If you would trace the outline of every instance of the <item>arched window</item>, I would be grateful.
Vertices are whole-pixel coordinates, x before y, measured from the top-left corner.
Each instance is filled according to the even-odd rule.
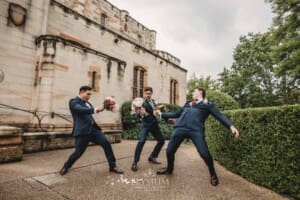
[[[144,68],[137,66],[135,68],[134,66],[133,79],[133,90],[132,95],[133,93],[133,98],[138,97],[143,97],[143,90],[145,85],[146,79],[146,70]]]
[[[171,78],[170,83],[170,104],[178,104],[179,97],[178,88],[178,81],[174,79]]]

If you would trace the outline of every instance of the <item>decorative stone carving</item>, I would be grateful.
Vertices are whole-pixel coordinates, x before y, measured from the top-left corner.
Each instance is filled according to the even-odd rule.
[[[27,10],[23,7],[17,4],[13,3],[9,3],[8,14],[8,24],[12,23],[16,26],[24,26],[25,22],[26,22],[27,14]]]

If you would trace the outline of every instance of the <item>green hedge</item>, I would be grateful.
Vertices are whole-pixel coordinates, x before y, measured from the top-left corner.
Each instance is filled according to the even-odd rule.
[[[135,115],[131,115],[130,112],[131,114],[131,107],[132,101],[128,101],[124,103],[123,103],[121,107],[121,113],[123,129],[128,130],[126,129],[135,128],[136,126],[137,120]]]
[[[121,111],[122,121],[123,125],[122,138],[127,139],[138,139],[139,133],[140,128],[139,130],[140,123],[138,123],[135,115],[130,115],[131,109],[131,100],[127,102],[123,103],[121,107]],[[159,124],[162,133],[165,139],[169,139],[173,129],[173,127],[171,124],[167,124],[163,119]],[[173,111],[178,110],[179,106],[171,104],[168,104],[164,103],[166,110],[164,111]],[[148,139],[152,140],[153,139],[154,139],[152,135],[150,134],[149,133]]]
[[[240,130],[240,139],[233,139],[230,132],[214,119],[211,116],[206,125],[206,137],[211,152],[216,160],[234,172],[241,175],[252,182],[268,187],[278,192],[289,195],[295,198],[300,199],[300,116],[300,105],[274,107],[225,111],[224,114],[230,118],[235,126]]]
[[[240,108],[239,104],[233,98],[227,94],[219,91],[213,90],[207,90],[206,95],[207,99],[215,105],[220,111],[225,110],[229,110],[236,109]]]
[[[124,129],[122,132],[122,138],[125,139],[134,139],[134,140],[138,139],[139,134],[140,130],[139,125],[140,127],[140,124],[136,124],[135,126],[128,129]],[[159,124],[161,132],[165,139],[169,139],[173,130],[173,126],[169,124],[168,125],[165,121],[161,121]],[[153,140],[155,138],[150,134],[149,133],[148,138],[149,140]]]

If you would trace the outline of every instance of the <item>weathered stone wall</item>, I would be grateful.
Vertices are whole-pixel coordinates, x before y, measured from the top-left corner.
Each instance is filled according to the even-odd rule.
[[[156,32],[153,30],[151,30],[130,16],[128,11],[124,10],[121,10],[114,5],[109,2],[105,0],[57,0],[61,3],[81,14],[97,22],[101,23],[101,16],[103,13],[106,17],[105,26],[121,34],[139,44],[149,49],[155,49],[156,45]]]
[[[155,31],[152,31],[141,25],[135,27],[134,23],[139,23],[127,16],[128,12],[119,10],[106,1],[89,1],[81,0],[75,1],[31,0],[14,1],[27,9],[27,18],[24,27],[17,27],[12,24],[7,25],[7,12],[9,0],[0,1],[0,70],[4,72],[5,78],[0,84],[0,103],[32,111],[37,110],[43,124],[53,124],[57,127],[72,124],[57,115],[51,115],[51,111],[69,118],[68,100],[76,96],[81,85],[90,84],[93,70],[97,75],[96,89],[90,102],[97,106],[103,101],[104,97],[113,95],[120,105],[125,101],[132,99],[133,71],[135,66],[143,67],[147,72],[147,79],[146,84],[154,88],[154,97],[159,102],[169,102],[170,86],[170,79],[176,79],[179,85],[178,104],[182,105],[185,101],[186,89],[186,71],[179,66],[180,60],[165,52],[152,50],[155,46]],[[0,124],[38,124],[37,118],[32,114],[15,110],[0,108]],[[105,112],[95,115],[96,121],[102,124],[120,124],[120,113]],[[98,24],[99,16],[104,12],[107,17],[107,25],[111,30]],[[142,34],[145,39],[143,45],[136,40],[134,34]],[[126,16],[128,23],[128,34],[121,30]],[[76,45],[68,45],[65,41],[75,42]],[[51,39],[42,37],[48,34]],[[36,44],[35,38],[41,38]],[[127,64],[120,66],[120,61]],[[83,15],[77,15],[78,11]],[[95,21],[89,21],[86,17]],[[69,9],[73,8],[76,12]]]
[[[115,35],[96,26],[91,24],[87,24],[84,18],[76,18],[71,14],[66,12],[55,4],[49,7],[49,13],[47,29],[47,34],[71,38],[92,49],[97,50],[126,62],[126,66],[125,71],[120,74],[117,62],[112,61],[110,72],[107,67],[108,60],[100,56],[84,52],[84,50],[63,44],[62,42],[56,43],[55,50],[49,51],[56,53],[51,61],[55,63],[42,66],[51,68],[45,80],[42,77],[41,84],[47,85],[49,95],[45,98],[50,98],[52,102],[41,99],[43,103],[43,107],[40,105],[39,109],[46,110],[51,107],[54,112],[65,114],[69,113],[67,105],[70,98],[75,96],[80,85],[88,84],[90,79],[89,72],[94,71],[100,76],[99,85],[99,90],[95,91],[91,101],[95,106],[99,105],[106,96],[113,95],[120,104],[132,98],[132,94],[133,70],[134,66],[141,66],[147,70],[147,81],[146,85],[150,85],[155,89],[154,96],[159,102],[169,102],[169,87],[171,78],[175,78],[179,83],[179,105],[183,104],[185,100],[186,73],[181,69],[169,63],[164,61],[149,53],[142,50],[136,52],[134,46],[127,41],[121,40],[117,43],[114,43]],[[98,123],[120,123],[120,117],[119,113],[106,112],[94,116]],[[65,123],[59,118],[50,119],[51,123]],[[42,44],[39,48],[44,48]]]
[[[35,38],[42,34],[43,30],[43,24],[47,16],[48,0],[1,0],[0,3],[0,73],[3,78],[0,84],[0,103],[23,108],[30,110],[32,107],[32,98],[34,94],[33,91],[35,64],[37,59],[36,56],[37,55],[35,42]],[[12,23],[7,21],[8,15],[8,7],[11,2],[17,3],[27,9],[27,18],[24,26],[17,27]],[[32,116],[24,112],[4,109],[0,109],[0,123],[11,122],[24,122],[28,123],[32,120]]]

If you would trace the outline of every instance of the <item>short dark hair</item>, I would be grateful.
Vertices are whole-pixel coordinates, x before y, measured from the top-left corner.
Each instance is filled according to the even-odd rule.
[[[91,90],[93,89],[89,86],[82,86],[81,88],[80,86],[79,93],[89,91],[87,90]]]
[[[202,97],[205,98],[206,94],[206,90],[204,88],[198,87],[196,88],[194,88],[202,92]]]
[[[144,88],[144,92],[149,91],[152,93],[153,93],[153,91],[152,87],[148,87],[150,86]]]

